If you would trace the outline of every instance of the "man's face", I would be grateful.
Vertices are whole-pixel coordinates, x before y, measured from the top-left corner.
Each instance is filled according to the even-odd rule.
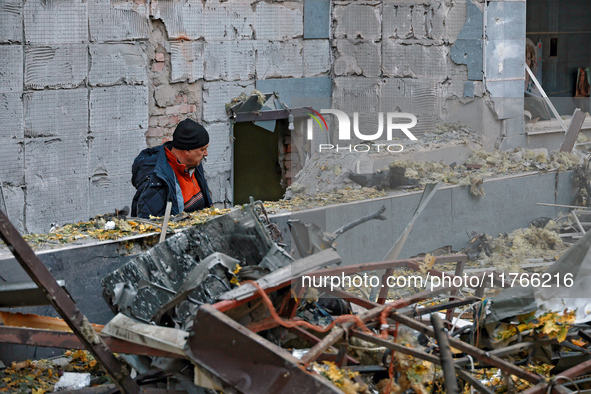
[[[208,156],[208,151],[207,151],[209,144],[205,145],[205,146],[200,148],[187,151],[187,162],[185,163],[189,168],[196,167],[201,163],[204,158]]]

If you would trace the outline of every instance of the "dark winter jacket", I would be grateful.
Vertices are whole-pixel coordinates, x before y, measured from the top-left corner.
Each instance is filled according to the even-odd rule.
[[[132,202],[131,217],[147,218],[151,215],[156,216],[164,216],[167,201],[172,201],[171,215],[176,215],[182,212],[184,207],[184,202],[182,193],[174,172],[167,160],[165,149],[172,146],[171,141],[162,145],[144,150],[135,158],[132,168],[132,184],[137,190]],[[210,207],[212,203],[205,178],[202,163],[195,170],[195,177],[201,189],[206,207]]]

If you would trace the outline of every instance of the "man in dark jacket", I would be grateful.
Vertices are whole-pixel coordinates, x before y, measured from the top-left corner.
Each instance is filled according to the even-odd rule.
[[[176,128],[173,134],[173,140],[168,142],[163,145],[143,150],[134,161],[132,168],[132,184],[137,190],[132,202],[131,216],[135,217],[146,218],[150,216],[164,216],[167,201],[172,201],[171,216],[184,212],[191,212],[212,206],[212,204],[204,174],[202,161],[208,155],[209,137],[208,133],[202,125],[190,119],[184,119]]]

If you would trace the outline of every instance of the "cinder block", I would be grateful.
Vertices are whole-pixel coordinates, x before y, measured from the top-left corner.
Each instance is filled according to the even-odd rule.
[[[213,0],[205,2],[204,15],[204,34],[207,41],[214,40],[212,41],[243,39],[252,39],[254,34],[255,14],[251,6],[250,1],[238,0],[223,1],[217,0]]]
[[[221,80],[225,81],[246,80],[254,78],[255,72],[255,47],[253,41],[220,41],[216,42],[207,42],[205,45],[205,52],[204,77],[206,81],[212,81]]]
[[[0,93],[0,123],[2,126],[0,129],[0,140],[12,139],[21,140],[24,138],[23,125],[23,101],[20,93]]]
[[[425,78],[442,82],[447,78],[447,63],[449,55],[449,48],[445,46],[402,45],[392,40],[387,40],[383,45],[383,56],[384,60],[383,65],[384,74],[395,77]]]
[[[90,44],[90,63],[89,84],[92,86],[106,86],[124,83],[132,85],[137,84],[146,84],[148,80],[146,69],[147,59],[146,48],[146,44],[142,43],[137,43],[133,44]]]
[[[171,83],[188,81],[190,82],[194,82],[199,79],[202,79],[204,75],[204,43],[201,41],[176,41],[170,42],[171,56]]]
[[[28,46],[25,50],[25,86],[30,89],[59,88],[74,88],[83,84],[87,77],[88,71],[88,52],[86,44],[71,44],[67,45]]]
[[[156,19],[161,19],[166,27],[169,39],[177,39],[181,38],[195,40],[199,39],[204,37],[205,26],[204,9],[203,3],[199,0],[193,0],[183,1],[173,0],[171,1],[159,1],[151,3],[151,15]]]
[[[99,132],[105,130],[147,130],[148,126],[148,90],[147,86],[124,86],[117,86],[91,89],[90,96],[90,128],[91,132]]]
[[[316,40],[303,40],[304,77],[314,77],[330,72],[331,58],[329,40],[320,39]]]
[[[25,178],[27,185],[29,185],[40,182],[55,182],[61,180],[71,179],[85,177],[87,180],[88,172],[88,147],[85,135],[77,136],[71,135],[62,137],[49,137],[43,138],[25,139]]]
[[[226,103],[230,103],[232,99],[238,96],[242,93],[246,93],[248,96],[254,89],[254,83],[250,82],[207,82],[203,84],[203,120],[208,123],[219,122],[226,122],[229,118],[225,108]]]
[[[97,215],[101,215],[109,212],[113,212],[117,209],[122,209],[126,206],[131,207],[132,200],[135,193],[135,189],[131,183],[131,178],[130,169],[128,169],[128,174],[115,175],[95,174],[90,177],[89,186],[89,217],[93,217]]]
[[[373,113],[378,112],[378,99],[380,90],[381,78],[351,77],[338,77],[334,79],[333,103],[335,108],[342,110],[348,113],[358,112],[361,113]]]
[[[255,34],[257,40],[287,40],[303,36],[303,20],[302,3],[294,2],[271,3],[263,2],[256,3],[255,18]]]
[[[25,159],[23,139],[4,138],[0,138],[0,183],[8,183],[14,185],[24,185],[25,164],[24,161]]]
[[[22,26],[23,6],[23,2],[18,0],[2,0],[0,3],[0,43],[7,43],[9,42],[22,43]]]
[[[148,17],[148,6],[146,1],[142,0],[135,2],[128,1],[124,2],[113,2],[109,0],[89,0],[88,6],[89,14],[89,26],[91,41],[96,41],[100,42],[144,39],[148,39],[149,32]]]
[[[25,2],[24,8],[25,14],[25,39],[27,43],[34,44],[82,43],[88,41],[88,17],[87,2],[83,0],[76,0],[48,3],[44,0],[31,0]]]
[[[381,44],[370,41],[352,41],[345,39],[336,40],[336,50],[334,66],[335,75],[340,76],[362,75],[368,77],[377,77],[381,75]]]
[[[47,182],[38,180],[28,183],[27,188],[26,202],[27,222],[27,231],[34,233],[47,233],[50,229],[52,223],[64,224],[77,222],[81,220],[88,220],[89,193],[88,182],[88,177],[82,178],[73,178]]]
[[[107,130],[91,134],[89,144],[89,173],[91,177],[97,174],[111,176],[122,174],[131,174],[131,167],[135,158],[145,147],[145,133],[141,130],[134,130],[112,131]]]
[[[434,40],[438,42],[442,42],[447,38],[446,31],[446,16],[448,12],[448,5],[442,2],[438,2],[436,3],[432,3],[430,6],[426,16],[426,38]]]
[[[11,92],[21,92],[23,89],[23,57],[22,46],[18,45],[4,45],[0,47],[0,93]]]
[[[25,234],[25,219],[24,214],[25,202],[24,189],[20,186],[15,186],[4,184],[3,189],[4,203],[0,194],[0,209],[3,209],[11,222],[21,234]]]
[[[340,38],[376,40],[381,39],[381,23],[380,10],[381,12],[380,2],[373,1],[371,2],[363,2],[362,4],[354,3],[346,3],[342,5],[335,4],[333,10],[333,18],[335,22],[334,33],[334,38]]]
[[[27,92],[24,96],[24,101],[25,137],[31,138],[42,137],[50,137],[57,136],[61,137],[72,136],[85,136],[88,132],[88,91],[84,88],[74,89],[46,90],[34,92]]]
[[[303,48],[302,43],[298,40],[284,42],[269,42],[257,41],[256,45],[257,51],[256,63],[257,79],[280,78],[280,77],[289,78],[301,78],[303,75]]]
[[[413,109],[412,100],[412,88],[409,82],[409,79],[397,78],[385,78],[380,91],[380,111],[386,113],[399,111],[401,112],[412,113]]]
[[[216,170],[206,167],[205,168],[205,174],[210,192],[211,197],[214,203],[220,203],[229,202],[232,200],[233,194],[230,181],[231,174],[230,170]]]

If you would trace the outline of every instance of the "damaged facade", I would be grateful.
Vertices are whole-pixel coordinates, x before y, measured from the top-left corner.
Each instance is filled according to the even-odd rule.
[[[4,0],[0,9],[0,64],[3,131],[0,180],[7,212],[21,232],[47,232],[52,224],[76,221],[129,205],[133,191],[129,181],[130,162],[143,147],[157,145],[170,138],[176,124],[187,116],[204,123],[211,134],[210,154],[205,167],[214,201],[221,204],[233,203],[233,125],[225,107],[236,96],[254,91],[276,92],[286,105],[359,111],[365,133],[377,128],[376,112],[400,111],[413,113],[419,118],[414,133],[430,133],[442,122],[461,122],[482,135],[485,149],[546,144],[546,135],[527,137],[522,114],[526,20],[526,1],[340,1],[246,2],[242,1],[62,2]],[[307,123],[297,118],[292,138],[283,139],[284,166],[293,167],[284,174],[288,184],[314,149],[303,140]],[[315,143],[333,138],[315,126]],[[51,208],[56,204],[63,208],[58,218]]]

